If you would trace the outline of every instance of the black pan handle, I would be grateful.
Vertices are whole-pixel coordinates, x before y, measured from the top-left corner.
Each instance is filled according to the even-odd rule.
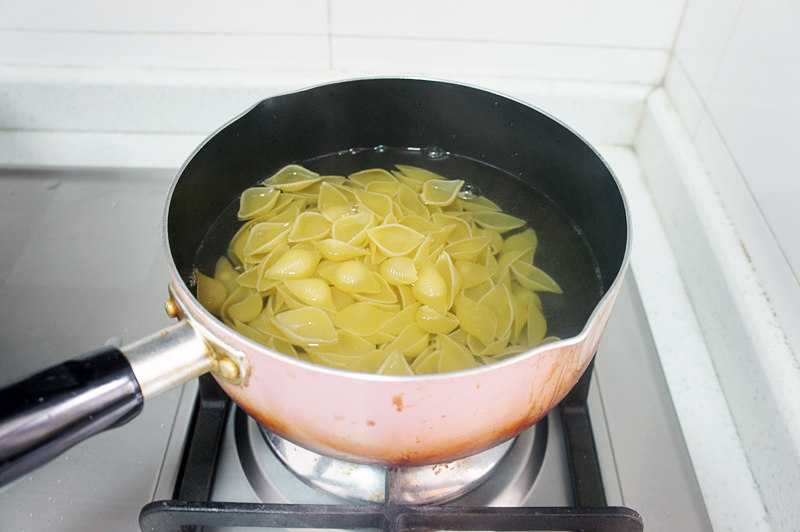
[[[102,431],[125,423],[138,414],[144,405],[142,391],[126,356],[116,347],[106,347],[50,368],[0,390],[0,487],[50,460],[79,442]]]

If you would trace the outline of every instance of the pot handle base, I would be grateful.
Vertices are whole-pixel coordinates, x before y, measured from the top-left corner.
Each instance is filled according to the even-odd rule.
[[[86,438],[110,428],[124,424],[140,412],[143,405],[143,396],[138,382],[125,355],[117,348],[108,346],[50,368],[0,390],[0,487],[52,459]]]

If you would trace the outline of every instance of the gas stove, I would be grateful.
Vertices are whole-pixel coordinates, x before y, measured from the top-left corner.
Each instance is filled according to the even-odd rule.
[[[477,455],[451,463],[409,468],[384,468],[343,462],[312,453],[275,435],[234,406],[209,376],[200,380],[196,397],[186,396],[180,407],[190,436],[167,453],[174,458],[156,493],[168,496],[144,506],[139,518],[143,530],[178,530],[189,524],[224,531],[251,527],[333,529],[375,528],[390,531],[419,529],[444,530],[578,530],[641,531],[645,522],[648,530],[711,530],[680,432],[638,300],[634,278],[628,277],[595,362],[568,396],[546,418],[516,438]]]
[[[243,526],[319,529],[598,530],[640,530],[642,521],[647,530],[712,530],[642,306],[634,274],[628,272],[592,368],[563,403],[532,429],[484,455],[412,471],[381,470],[326,460],[269,434],[227,401],[210,379],[201,379],[149,401],[140,416],[124,426],[82,443],[52,462],[0,490],[0,517],[4,530],[173,530],[185,525],[203,525],[205,530],[241,530]],[[5,229],[0,267],[0,374],[0,386],[46,366],[107,343],[118,345],[135,340],[170,323],[158,309],[165,298],[168,276],[159,238],[160,215],[172,172],[167,170],[5,170],[0,173],[0,221]]]

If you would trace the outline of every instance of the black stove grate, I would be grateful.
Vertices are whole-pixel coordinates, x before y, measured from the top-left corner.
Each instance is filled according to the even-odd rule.
[[[641,516],[629,507],[607,507],[586,400],[592,371],[590,367],[575,387],[559,406],[564,430],[576,507],[496,507],[412,506],[392,503],[362,505],[272,504],[222,502],[209,501],[220,443],[231,401],[210,376],[201,377],[197,410],[176,488],[174,500],[155,501],[145,506],[140,513],[140,526],[143,531],[165,532],[169,531],[194,532],[205,526],[336,529],[375,529],[390,532],[443,530],[464,531],[561,531],[640,532],[644,529]]]

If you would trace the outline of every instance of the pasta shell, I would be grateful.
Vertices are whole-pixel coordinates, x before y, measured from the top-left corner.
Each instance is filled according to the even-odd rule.
[[[493,279],[496,281],[507,271],[514,262],[525,259],[527,253],[532,253],[532,250],[528,249],[512,249],[514,250],[505,251],[498,256],[497,261],[496,270]]]
[[[226,287],[221,281],[197,272],[197,298],[201,305],[202,305],[214,315],[219,316],[220,309],[228,294]]]
[[[371,272],[364,263],[353,260],[338,263],[332,270],[329,275],[328,280],[338,289],[348,293],[377,293],[381,291],[380,285]]]
[[[311,276],[315,271],[320,259],[320,253],[314,249],[303,249],[293,248],[288,251],[277,259],[275,263],[266,271],[265,276],[268,279],[282,280],[293,279],[303,279]]]
[[[288,192],[295,192],[303,189],[320,180],[320,175],[301,166],[297,165],[287,165],[263,182],[266,185],[270,185],[278,189]]]
[[[331,222],[322,215],[315,212],[306,211],[300,214],[296,219],[287,237],[289,242],[294,243],[308,241],[320,240],[328,234],[331,228]]]
[[[364,302],[357,302],[342,309],[332,317],[334,324],[341,329],[347,330],[362,337],[366,337],[375,333],[394,315],[390,312],[382,310],[378,307],[372,304]]]
[[[392,213],[393,209],[393,200],[387,195],[374,192],[370,192],[365,190],[355,190],[354,194],[358,202],[382,220]]]
[[[447,334],[454,330],[459,324],[457,317],[448,311],[445,315],[440,314],[431,307],[421,304],[415,314],[415,318],[418,325],[426,332],[436,334]]]
[[[531,228],[526,228],[525,230],[509,236],[505,238],[502,249],[504,252],[512,250],[522,250],[529,249],[536,250],[538,243],[538,238],[536,232]]]
[[[399,224],[386,224],[367,230],[368,238],[385,253],[390,256],[401,256],[412,252],[424,240],[424,236],[414,230]]]
[[[228,308],[233,305],[244,300],[255,293],[255,291],[251,289],[243,287],[238,287],[233,292],[229,293],[227,297],[220,307],[220,317],[227,325],[232,325],[233,321],[228,314]]]
[[[496,286],[482,297],[478,302],[490,309],[497,316],[497,328],[496,337],[501,337],[510,335],[512,326],[514,322],[514,309],[511,299],[511,294],[505,286],[501,284]]]
[[[387,170],[378,168],[374,168],[353,173],[348,176],[350,181],[364,187],[372,183],[381,182],[396,183],[397,179]]]
[[[429,205],[447,206],[452,204],[456,199],[464,183],[464,180],[438,179],[429,179],[423,183],[420,196],[423,203]]]
[[[258,217],[253,220],[256,223],[266,222],[279,223],[290,225],[294,222],[300,213],[302,205],[296,204],[294,201],[288,206],[284,210],[278,211],[276,206],[273,210],[266,214]],[[281,197],[287,197],[291,195],[285,194]]]
[[[356,203],[349,202],[342,205],[335,205],[327,208],[323,211],[321,213],[324,217],[333,223],[339,219],[360,213]]]
[[[239,286],[235,279],[240,273],[235,269],[227,258],[223,256],[217,262],[215,266],[214,278],[225,286],[227,293],[232,293]]]
[[[296,297],[284,284],[278,284],[275,288],[275,296],[278,297],[278,296],[282,298],[283,302],[288,309],[296,309],[304,307],[309,306]]]
[[[545,336],[547,328],[546,320],[543,314],[535,305],[530,305],[528,308],[527,331],[527,343],[529,348],[533,348],[541,344]]]
[[[445,227],[452,224],[456,225],[448,238],[449,242],[453,242],[469,238],[473,236],[470,226],[466,221],[455,216],[452,216],[440,213],[436,213],[432,215],[432,219],[435,224],[440,227]]]
[[[317,201],[317,206],[321,214],[322,214],[332,221],[341,216],[337,216],[333,219],[325,213],[326,212],[348,205],[349,200],[338,188],[327,182],[323,182],[320,188]]]
[[[249,288],[257,289],[260,272],[260,267],[257,265],[250,268],[242,273],[236,277],[236,282],[241,286]]]
[[[376,373],[386,375],[412,375],[414,374],[405,357],[397,351],[392,351],[387,357],[378,369]]]
[[[406,327],[397,337],[384,348],[388,351],[395,351],[399,352],[408,359],[412,359],[419,355],[427,347],[429,340],[429,333],[423,330],[415,321]]]
[[[257,223],[252,220],[245,223],[240,227],[232,238],[226,252],[226,255],[230,262],[238,266],[242,265],[246,259],[244,250],[250,235],[251,228]]]
[[[374,215],[368,212],[364,212],[348,216],[342,217],[334,221],[331,234],[334,239],[349,243],[358,246],[367,238],[367,229],[373,226]]]
[[[381,350],[376,349],[360,357],[344,369],[351,371],[366,373],[377,373],[388,358],[388,354]]]
[[[325,352],[312,349],[306,349],[306,352],[313,363],[320,365],[338,369],[344,369],[348,366],[356,361],[360,358],[358,355],[349,355]]]
[[[323,344],[334,343],[338,338],[332,320],[326,312],[316,307],[304,307],[299,309],[289,310],[275,315],[272,320],[275,325],[284,332],[290,340],[300,345]]]
[[[416,214],[407,214],[400,218],[399,223],[416,231],[422,234],[426,234],[429,232],[437,230],[439,227],[427,218]]]
[[[460,260],[455,260],[454,265],[461,275],[462,283],[462,288],[466,289],[477,285],[486,280],[490,279],[495,271],[490,268],[477,263]]]
[[[369,253],[365,248],[352,245],[342,241],[333,239],[326,239],[313,242],[314,247],[320,252],[321,256],[325,259],[339,262],[353,259],[358,257],[367,255]]]
[[[512,342],[518,342],[522,331],[527,323],[527,316],[528,312],[526,304],[512,292],[510,295],[511,304],[514,314],[514,320],[511,338]]]
[[[480,298],[494,287],[494,283],[490,280],[486,280],[472,287],[462,289],[462,292],[466,297],[475,301],[479,300]]]
[[[412,371],[416,374],[422,375],[427,374],[433,374],[438,372],[439,364],[439,360],[441,356],[441,351],[435,350],[431,350],[423,353],[416,358],[411,365]]]
[[[237,214],[238,220],[247,220],[252,219],[267,213],[275,204],[281,194],[280,190],[273,187],[253,187],[245,190],[240,197],[240,206]]]
[[[440,335],[437,337],[438,349],[441,353],[439,358],[437,372],[443,373],[444,372],[458,371],[472,368],[478,365],[474,357],[466,347],[454,341],[446,335]]]
[[[230,305],[227,309],[227,314],[231,319],[246,322],[253,320],[259,315],[263,307],[263,298],[257,293],[253,293],[244,299],[236,303]]]
[[[527,346],[518,344],[508,344],[502,351],[496,355],[490,356],[484,356],[480,358],[487,363],[491,363],[503,360],[512,356],[514,356],[524,352],[528,350]]]
[[[366,191],[379,193],[384,194],[390,196],[396,196],[398,189],[402,186],[396,179],[392,182],[384,181],[372,181],[366,184],[365,189]]]
[[[394,337],[400,334],[400,332],[412,323],[414,323],[417,310],[421,304],[417,302],[413,302],[405,307],[384,323],[380,330],[382,332]]]
[[[395,307],[398,300],[397,295],[383,277],[373,272],[372,276],[379,286],[379,290],[377,292],[355,293],[352,294],[356,300],[369,302],[386,307],[388,306]]]
[[[429,234],[424,239],[420,244],[415,252],[412,260],[417,267],[429,259],[433,251],[432,248],[432,240]]]
[[[321,279],[313,278],[308,279],[288,280],[284,281],[286,288],[299,300],[309,306],[315,306],[331,312],[336,312],[336,308],[329,285]]]
[[[562,290],[555,280],[554,280],[546,273],[535,266],[523,261],[519,260],[510,265],[510,267],[518,282],[523,286],[532,290],[551,292],[561,294]]]
[[[446,292],[447,296],[447,301],[446,308],[451,308],[454,300],[455,294],[461,290],[461,278],[460,274],[455,268],[450,255],[446,252],[441,252],[434,265],[442,277],[446,284],[447,288]]]
[[[508,344],[509,336],[506,336],[495,340],[487,345],[484,344],[474,336],[469,336],[468,338],[467,345],[471,353],[477,356],[493,356],[502,353]]]
[[[234,321],[234,329],[241,334],[255,341],[266,345],[270,341],[270,337],[262,331],[255,328],[248,324],[238,321]]]
[[[504,242],[502,235],[497,231],[491,229],[483,228],[480,233],[481,236],[485,236],[490,239],[489,248],[492,254],[496,254],[500,252],[503,248]]]
[[[526,224],[525,220],[520,219],[504,213],[498,212],[476,212],[472,214],[472,219],[480,226],[495,230],[502,233],[524,226]]]
[[[404,285],[397,285],[396,289],[399,294],[401,304],[404,309],[414,304],[418,304],[417,300],[413,294],[413,290],[412,286]]]
[[[384,261],[380,265],[380,273],[389,284],[396,285],[409,285],[414,283],[417,279],[417,270],[412,259],[405,257],[391,257]]]
[[[412,287],[413,294],[418,301],[433,308],[441,314],[445,314],[448,308],[448,285],[435,266],[428,263],[424,263],[419,270],[418,278]]]
[[[458,202],[459,202],[463,210],[468,211],[501,211],[502,209],[496,204],[484,196],[477,195],[469,199],[459,198]]]
[[[397,179],[417,192],[421,190],[422,186],[426,181],[434,179],[443,179],[443,176],[422,168],[406,165],[396,165],[397,171],[393,171],[392,173]]]
[[[475,302],[460,294],[455,299],[455,314],[459,321],[461,327],[466,332],[476,337],[482,342],[487,345],[493,341],[496,335],[497,325],[497,317],[492,310],[481,304]]]
[[[416,192],[407,186],[402,185],[397,188],[396,197],[397,201],[403,213],[417,215],[427,219],[430,215],[430,210],[424,205]]]
[[[431,238],[432,242],[436,244],[446,244],[453,241],[452,235],[456,230],[458,226],[455,224],[450,224],[443,227],[437,229],[428,233]]]
[[[337,330],[337,341],[333,343],[322,346],[307,348],[311,351],[322,353],[352,356],[361,356],[366,354],[375,349],[375,345],[369,342],[360,336],[344,329]]]
[[[276,285],[278,281],[273,279],[268,279],[266,273],[275,263],[277,260],[288,252],[290,248],[287,244],[282,244],[267,254],[258,265],[258,276],[256,288],[259,292],[265,292]]]
[[[350,294],[342,291],[335,287],[331,286],[331,292],[334,303],[337,310],[338,311],[356,302],[355,298]]]
[[[286,242],[288,234],[290,230],[289,224],[284,223],[266,222],[262,222],[254,225],[250,231],[247,241],[243,249],[244,257],[251,255],[267,253],[282,243]]]
[[[454,260],[475,261],[481,253],[488,248],[491,240],[486,236],[477,236],[453,242],[445,246],[445,250]]]

